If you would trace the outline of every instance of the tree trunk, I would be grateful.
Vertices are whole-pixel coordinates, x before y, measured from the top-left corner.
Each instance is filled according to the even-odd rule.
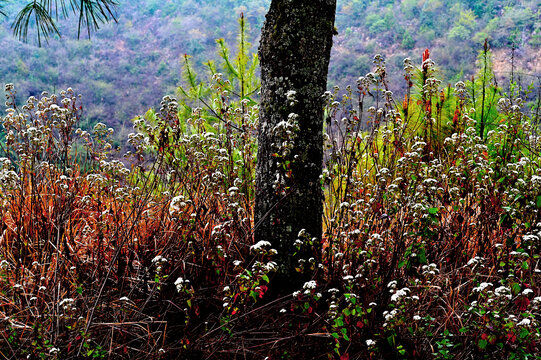
[[[306,276],[295,271],[300,259],[308,261],[311,256],[319,262],[321,251],[323,195],[320,177],[322,170],[323,148],[322,130],[323,126],[323,95],[326,90],[328,66],[330,57],[336,7],[336,0],[272,0],[262,31],[259,53],[261,68],[261,95],[258,155],[256,175],[255,227],[255,241],[268,240],[278,252],[277,259],[279,267],[278,277],[286,281],[284,290],[294,288],[306,280]],[[303,237],[304,245],[299,252],[294,243],[301,229],[305,230],[308,239],[317,238],[311,246]]]

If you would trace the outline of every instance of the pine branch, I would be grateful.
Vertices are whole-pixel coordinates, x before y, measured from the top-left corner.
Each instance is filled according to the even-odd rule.
[[[92,32],[99,29],[100,24],[108,22],[112,20],[116,22],[117,20],[114,13],[114,8],[119,4],[114,0],[34,0],[27,3],[25,7],[19,12],[12,26],[15,35],[21,41],[28,42],[28,30],[30,26],[35,26],[37,31],[38,41],[38,45],[41,46],[41,40],[43,37],[47,43],[51,35],[61,35],[55,22],[60,18],[66,18],[70,16],[70,12],[78,16],[78,38],[80,38],[83,28],[86,28],[89,39]],[[5,16],[6,14],[1,9],[1,4],[0,4],[0,14]],[[3,2],[6,0],[0,0],[0,3]]]

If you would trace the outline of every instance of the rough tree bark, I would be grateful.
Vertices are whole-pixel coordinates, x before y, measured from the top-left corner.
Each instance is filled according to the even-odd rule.
[[[273,0],[263,26],[259,53],[261,69],[261,95],[258,155],[256,174],[255,229],[255,241],[268,240],[278,252],[277,259],[279,266],[278,278],[285,279],[284,290],[301,285],[305,278],[302,274],[297,274],[295,270],[300,258],[307,260],[321,253],[323,198],[320,176],[322,171],[323,145],[322,133],[323,123],[323,95],[326,89],[328,68],[335,20],[336,0]],[[299,252],[294,245],[300,229],[304,229],[310,238],[318,239],[310,249],[307,245]]]

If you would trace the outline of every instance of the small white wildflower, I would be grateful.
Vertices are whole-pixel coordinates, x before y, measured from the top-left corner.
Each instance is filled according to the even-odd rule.
[[[176,286],[177,290],[177,292],[181,292],[184,288],[190,281],[188,280],[182,279],[184,278],[178,277],[174,284]]]
[[[182,209],[182,207],[186,206],[186,204],[184,201],[184,196],[177,196],[172,199],[170,204],[169,211],[170,215],[172,216],[178,212]]]
[[[518,323],[517,322],[517,326],[526,326],[530,325],[531,321],[531,320],[526,318],[524,319]]]
[[[66,298],[62,300],[61,300],[59,304],[58,305],[59,307],[63,307],[64,310],[68,310],[68,309],[72,308],[73,302],[74,304],[74,299],[70,298]]]
[[[414,315],[413,318],[414,321],[418,321],[422,319],[421,318],[419,315]]]
[[[375,343],[376,342],[371,339],[367,339],[369,340],[366,340],[366,345],[369,347],[373,346]]]
[[[399,300],[402,297],[407,295],[407,291],[408,292],[411,290],[408,288],[402,288],[404,289],[397,290],[391,297],[391,301],[395,302]]]
[[[234,262],[233,260],[233,264],[234,266],[238,266],[243,262],[239,260],[235,260]]]
[[[154,264],[158,263],[167,262],[168,260],[162,256],[160,255],[158,255],[154,257],[151,262]]]
[[[262,240],[255,244],[250,247],[250,251],[257,251],[264,247],[270,247],[271,245],[271,243],[267,241]]]
[[[315,289],[317,285],[316,281],[312,280],[307,282],[303,285],[304,290],[305,289]]]
[[[294,100],[296,93],[296,91],[294,90],[288,90],[286,94],[286,96],[288,99],[289,100]]]
[[[479,285],[479,286],[472,289],[473,292],[481,292],[488,287],[493,286],[491,283],[483,282]]]

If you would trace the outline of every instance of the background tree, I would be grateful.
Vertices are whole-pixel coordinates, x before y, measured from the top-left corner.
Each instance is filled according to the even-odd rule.
[[[28,39],[28,30],[31,24],[35,25],[39,45],[41,45],[42,37],[47,42],[51,34],[61,36],[56,21],[61,17],[68,17],[71,13],[78,16],[78,38],[81,34],[81,30],[86,27],[88,36],[90,37],[91,32],[99,29],[99,24],[107,22],[111,20],[115,20],[114,9],[117,4],[115,0],[35,0],[27,2],[17,15],[12,27],[16,36],[21,40],[26,42]],[[6,12],[1,9],[6,0],[0,0],[0,15],[6,16]]]
[[[306,279],[303,273],[299,276],[295,269],[299,259],[305,259],[308,266],[310,256],[317,260],[321,248],[323,195],[319,177],[322,171],[323,145],[322,133],[323,123],[323,95],[326,89],[336,7],[336,0],[321,0],[299,1],[272,0],[262,31],[259,53],[261,68],[261,91],[260,120],[258,140],[258,159],[256,172],[255,241],[269,241],[278,251],[279,272],[277,277],[287,282],[276,281],[287,290],[296,287]],[[296,239],[303,241],[303,245],[295,244]]]

